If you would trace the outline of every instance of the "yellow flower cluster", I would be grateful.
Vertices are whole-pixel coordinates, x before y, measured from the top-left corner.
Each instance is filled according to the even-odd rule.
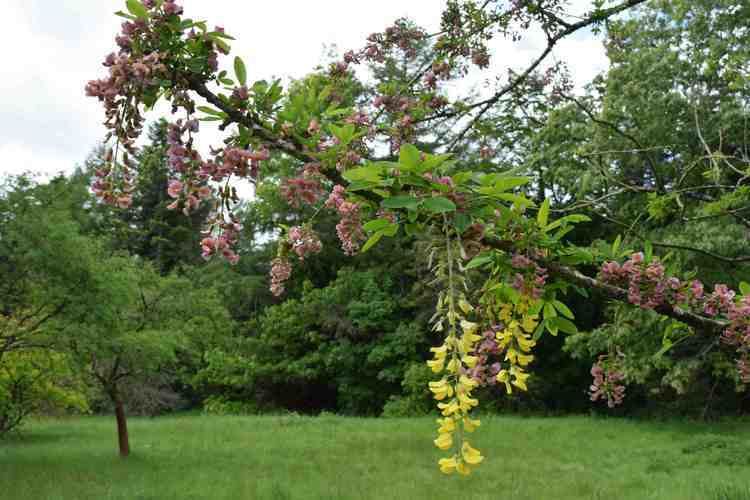
[[[440,459],[439,464],[441,472],[448,474],[455,472],[465,475],[470,473],[471,469],[483,461],[482,454],[463,439],[464,432],[471,433],[480,425],[480,421],[469,417],[469,412],[478,405],[478,400],[472,397],[471,391],[477,386],[477,382],[465,375],[466,371],[476,366],[478,359],[474,354],[478,342],[482,337],[476,333],[479,325],[464,318],[453,308],[451,302],[447,316],[452,327],[442,346],[431,349],[435,357],[427,363],[435,373],[444,373],[443,379],[429,383],[429,387],[438,403],[438,407],[444,417],[436,421],[439,425],[438,438],[434,440],[435,445],[442,450],[454,449],[454,435],[456,435],[457,450],[451,457]],[[474,308],[463,298],[457,303],[465,315],[471,312]],[[460,338],[457,333],[456,322],[460,325]]]
[[[496,339],[500,348],[505,351],[505,359],[510,365],[508,369],[502,369],[497,375],[497,381],[505,385],[507,394],[512,394],[512,385],[524,391],[528,390],[526,383],[529,375],[524,369],[535,358],[530,352],[536,343],[531,337],[538,324],[538,316],[529,314],[529,301],[522,297],[517,304],[504,304],[500,310],[499,319],[507,326],[496,334]]]

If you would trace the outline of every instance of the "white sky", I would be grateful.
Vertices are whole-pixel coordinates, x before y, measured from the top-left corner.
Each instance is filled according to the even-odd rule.
[[[3,60],[0,69],[0,175],[31,171],[51,174],[62,171],[69,172],[83,161],[104,134],[102,109],[96,99],[84,97],[86,81],[105,76],[106,72],[101,63],[105,55],[114,50],[114,37],[122,20],[112,13],[124,9],[125,0],[2,0],[3,27],[0,33]],[[382,30],[398,17],[408,16],[432,32],[437,27],[446,0],[180,0],[188,17],[208,20],[209,26],[222,25],[235,39],[232,55],[241,55],[247,64],[249,79],[280,77],[301,77],[322,60],[325,45],[336,45],[341,51],[361,47],[368,34]],[[555,56],[568,62],[577,85],[584,84],[607,65],[600,41],[587,33],[561,44],[555,51]],[[544,47],[542,37],[530,37],[518,44],[500,42],[493,47],[493,74],[504,74],[507,66],[521,68]],[[224,58],[221,65],[229,67],[232,58]],[[579,6],[589,5],[586,0],[573,0]]]

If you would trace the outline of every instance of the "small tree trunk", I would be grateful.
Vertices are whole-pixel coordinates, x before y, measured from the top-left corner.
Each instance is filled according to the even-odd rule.
[[[116,387],[110,389],[110,397],[114,405],[117,425],[119,450],[120,456],[124,458],[130,455],[130,449],[126,415],[123,404]]]

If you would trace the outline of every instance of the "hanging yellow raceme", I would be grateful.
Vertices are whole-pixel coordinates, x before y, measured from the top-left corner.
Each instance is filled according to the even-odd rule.
[[[453,299],[449,296],[444,302],[448,307],[448,316],[450,327],[450,331],[443,345],[431,349],[435,357],[427,363],[435,373],[445,373],[442,379],[428,383],[444,418],[438,419],[438,437],[433,441],[438,448],[445,451],[454,449],[453,456],[439,460],[440,471],[447,474],[455,472],[466,475],[484,459],[479,452],[463,439],[463,434],[473,432],[480,424],[479,419],[470,419],[469,414],[478,404],[478,400],[472,397],[472,390],[478,385],[476,381],[465,375],[467,371],[475,366],[478,358],[474,354],[481,336],[476,334],[479,325],[468,320],[461,315],[474,311],[473,307],[463,296],[458,302],[461,312],[453,308]],[[459,327],[461,335],[456,337]],[[455,442],[453,434],[457,434]]]
[[[498,345],[505,350],[505,360],[510,364],[509,368],[500,370],[496,377],[497,381],[505,385],[507,394],[512,394],[512,386],[524,391],[528,390],[526,382],[530,375],[522,369],[527,366],[533,361],[534,357],[530,352],[536,344],[531,335],[538,324],[538,317],[529,313],[531,300],[527,297],[521,297],[517,304],[503,304],[499,315],[507,326],[496,334]]]

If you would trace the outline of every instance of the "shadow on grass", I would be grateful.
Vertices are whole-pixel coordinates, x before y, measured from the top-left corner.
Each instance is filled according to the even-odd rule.
[[[67,437],[65,433],[47,431],[39,432],[19,430],[11,432],[7,435],[0,437],[0,446],[7,446],[12,447],[17,446],[44,445],[60,441]]]

